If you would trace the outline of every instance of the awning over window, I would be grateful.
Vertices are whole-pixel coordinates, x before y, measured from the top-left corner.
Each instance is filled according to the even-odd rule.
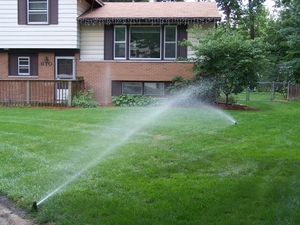
[[[128,24],[126,23],[135,24],[143,23],[158,24],[165,24],[176,23],[180,24],[185,23],[196,23],[217,21],[221,21],[221,15],[215,2],[106,2],[102,7],[94,9],[85,13],[77,19],[79,23],[88,24],[92,23],[93,24],[97,23],[102,24]]]

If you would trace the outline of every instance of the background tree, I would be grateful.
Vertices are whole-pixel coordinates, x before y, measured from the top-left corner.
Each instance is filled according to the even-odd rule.
[[[284,7],[281,12],[278,22],[280,24],[279,35],[285,38],[285,46],[287,50],[285,55],[283,57],[283,62],[282,67],[286,70],[289,75],[289,80],[299,84],[300,80],[300,24],[300,0],[290,0],[288,1],[284,1]]]
[[[242,11],[241,13],[242,0],[216,0],[219,9],[223,11],[225,15],[225,22],[233,26],[234,28],[241,16]]]

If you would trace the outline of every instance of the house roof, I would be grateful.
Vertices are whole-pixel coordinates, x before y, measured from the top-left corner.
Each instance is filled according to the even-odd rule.
[[[189,22],[218,21],[221,19],[221,15],[219,11],[215,2],[105,2],[103,6],[99,8],[89,11],[85,13],[78,18],[78,23],[107,23],[125,23],[135,21],[133,22],[138,22],[163,23],[168,23],[181,21],[182,22]]]

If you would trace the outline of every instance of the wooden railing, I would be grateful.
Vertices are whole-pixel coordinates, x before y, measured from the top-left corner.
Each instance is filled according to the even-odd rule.
[[[84,79],[72,80],[14,80],[8,79],[6,80],[0,80],[0,106],[66,106],[64,107],[71,106],[72,99],[77,91],[84,90]]]

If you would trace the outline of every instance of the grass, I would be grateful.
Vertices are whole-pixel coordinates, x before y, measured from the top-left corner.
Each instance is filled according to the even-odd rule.
[[[37,223],[66,224],[207,224],[300,224],[300,145],[299,138],[300,102],[240,102],[260,109],[256,111],[225,111],[239,123],[235,125],[221,114],[209,109],[175,108],[158,113],[149,108],[118,108],[114,107],[91,109],[64,109],[60,110],[41,108],[0,108],[0,191],[14,201],[19,206],[29,211],[33,202],[39,200],[81,171],[75,179],[55,194],[39,205],[39,212],[27,214],[35,218]]]

